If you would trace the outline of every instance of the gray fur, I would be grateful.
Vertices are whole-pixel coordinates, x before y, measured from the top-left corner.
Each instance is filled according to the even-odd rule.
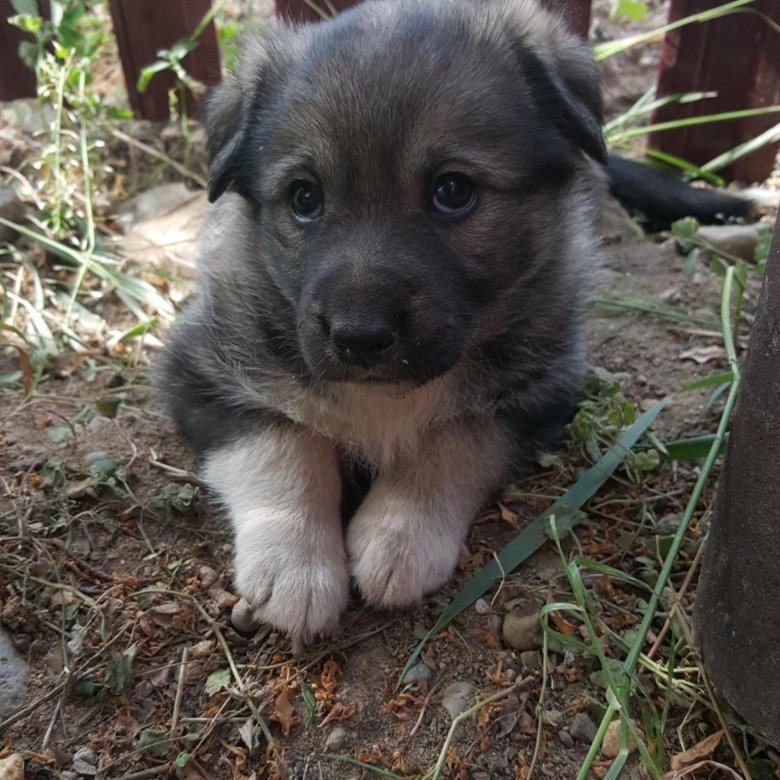
[[[205,461],[258,431],[306,429],[326,438],[348,461],[366,464],[378,479],[426,451],[439,430],[490,430],[501,456],[476,461],[478,492],[461,503],[467,513],[513,476],[519,464],[566,421],[584,371],[583,305],[598,262],[594,212],[601,187],[590,158],[604,162],[598,80],[587,49],[531,0],[371,0],[331,21],[296,29],[280,24],[249,43],[235,74],[216,92],[208,111],[211,210],[202,243],[197,294],[171,335],[157,383],[175,420]],[[341,360],[332,342],[333,322],[359,326],[376,318],[394,330],[395,342],[371,369]],[[477,182],[477,203],[471,214],[453,218],[433,210],[429,192],[436,175],[454,169]],[[291,216],[289,197],[292,181],[313,178],[324,192],[324,214],[316,223],[300,225]],[[365,584],[356,576],[365,596],[381,604],[405,603],[410,597],[382,597],[381,583]],[[360,516],[361,541],[347,542],[347,552],[371,548],[370,521]],[[325,627],[302,618],[288,626],[266,612],[266,619],[302,634]],[[416,596],[431,587],[423,581]]]

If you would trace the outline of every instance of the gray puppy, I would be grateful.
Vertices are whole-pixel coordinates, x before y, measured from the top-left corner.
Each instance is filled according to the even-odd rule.
[[[350,575],[367,602],[384,608],[412,604],[450,579],[466,532],[482,506],[568,417],[583,374],[583,302],[597,259],[593,159],[604,162],[599,83],[588,49],[531,0],[376,0],[321,24],[295,28],[279,25],[249,43],[237,71],[216,93],[208,112],[210,214],[202,244],[198,292],[172,333],[158,382],[172,414],[201,457],[204,477],[226,508],[234,525],[236,584],[256,617],[303,640],[334,628],[348,601]],[[374,480],[345,530],[340,517],[345,466],[366,468]]]

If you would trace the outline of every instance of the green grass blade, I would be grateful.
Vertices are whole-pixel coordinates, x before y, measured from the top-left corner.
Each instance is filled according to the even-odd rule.
[[[715,440],[715,435],[704,435],[680,440],[665,445],[666,450],[666,454],[661,453],[661,459],[669,461],[687,461],[698,460],[706,458]],[[720,445],[719,454],[723,452],[728,438],[726,433]]]
[[[727,372],[696,380],[682,387],[679,392],[687,392],[707,387],[720,385],[728,383],[733,380],[733,375],[731,372]]]
[[[671,104],[685,104],[715,97],[718,93],[712,92],[692,92],[688,93],[678,93],[647,102],[642,101],[642,97],[627,111],[608,122],[602,127],[605,140],[609,143],[612,135],[619,127],[649,115],[656,109]]]
[[[753,2],[753,0],[734,0],[721,6],[688,16],[681,19],[648,32],[631,36],[617,40],[594,46],[593,50],[595,59],[599,61],[641,44],[653,41],[666,33],[693,23],[700,23],[726,16],[738,9]]]
[[[666,165],[678,169],[692,177],[704,180],[718,187],[723,187],[726,183],[724,179],[710,171],[705,171],[700,167],[674,155],[647,147],[644,147],[635,151],[639,151],[647,157],[665,164]]]
[[[649,125],[632,128],[623,131],[615,132],[610,140],[614,143],[649,134],[668,131],[684,127],[734,120],[771,114],[780,113],[780,104],[758,108],[740,110],[707,115],[690,117]]]
[[[670,399],[663,399],[652,406],[624,431],[616,443],[593,466],[581,473],[576,482],[544,512],[536,518],[499,552],[496,560],[492,561],[476,573],[454,598],[411,653],[399,678],[399,683],[414,664],[429,640],[459,614],[490,589],[497,580],[514,570],[549,540],[548,523],[550,516],[556,516],[556,527],[564,535],[585,518],[581,508],[596,492],[616,470],[627,454],[649,427]]]
[[[711,172],[721,170],[739,159],[752,153],[766,145],[777,143],[780,139],[780,122],[755,137],[714,158],[700,167],[700,171]]]

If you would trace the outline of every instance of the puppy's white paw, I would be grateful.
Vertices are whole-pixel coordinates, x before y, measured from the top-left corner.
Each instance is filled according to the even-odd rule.
[[[347,604],[349,593],[349,578],[346,559],[340,534],[338,539],[309,538],[285,539],[282,529],[274,529],[275,523],[268,523],[237,534],[235,563],[236,573],[235,579],[238,591],[249,604],[254,622],[268,624],[287,633],[296,645],[310,641],[316,634],[325,635],[331,633],[338,625],[339,619]]]
[[[347,546],[352,574],[364,598],[371,604],[389,608],[409,605],[418,602],[424,595],[441,587],[450,579],[457,563],[462,534],[460,529],[469,522],[451,524],[438,517],[421,515],[419,507],[392,500],[374,510],[371,501],[359,511],[350,523],[347,534]]]

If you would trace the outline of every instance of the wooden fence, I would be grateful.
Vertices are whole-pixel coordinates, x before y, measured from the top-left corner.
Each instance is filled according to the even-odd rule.
[[[657,97],[692,91],[717,91],[717,98],[690,103],[664,106],[653,113],[653,123],[780,104],[780,36],[766,19],[780,25],[780,0],[755,0],[750,10],[704,24],[693,24],[668,33],[662,45],[657,84]],[[169,117],[169,93],[174,81],[170,71],[157,74],[143,93],[137,91],[136,84],[140,71],[155,59],[156,52],[191,34],[210,7],[210,0],[108,0],[131,106],[137,117],[158,121]],[[648,143],[657,150],[701,164],[776,125],[777,113],[740,120],[698,125],[651,135]],[[0,101],[35,95],[34,78],[15,55],[24,36],[5,21],[13,12],[10,0],[0,0]],[[212,22],[202,31],[198,47],[185,58],[183,65],[194,78],[210,86],[220,81],[220,64],[215,27]],[[726,171],[727,176],[748,182],[763,180],[770,173],[780,144],[769,145],[739,160]],[[591,0],[539,0],[565,18],[573,31],[585,38],[590,24]],[[275,0],[277,14],[296,22],[312,22],[321,18],[305,0]],[[671,22],[720,5],[723,0],[671,0],[669,17]],[[329,0],[337,11],[346,9],[360,0]],[[48,0],[38,0],[43,13],[47,12]]]

